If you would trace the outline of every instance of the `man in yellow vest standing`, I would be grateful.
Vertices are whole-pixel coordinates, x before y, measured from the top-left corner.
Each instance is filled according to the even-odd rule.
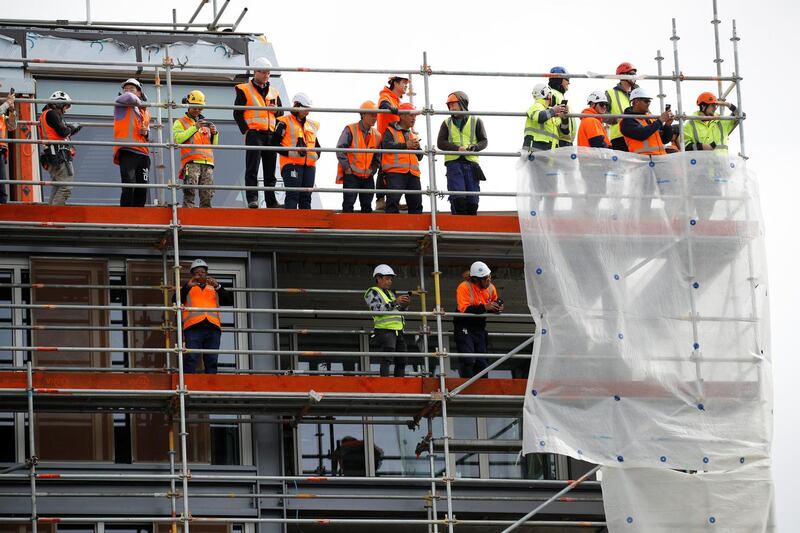
[[[336,183],[343,184],[344,189],[359,190],[371,190],[375,188],[374,176],[380,165],[380,157],[377,153],[359,152],[337,152],[338,167]],[[374,127],[377,120],[377,105],[371,101],[366,101],[361,104],[360,121],[345,127],[337,143],[337,148],[366,149],[375,149],[379,147],[381,140],[377,131]],[[343,193],[342,212],[352,214],[357,195],[360,202],[361,213],[371,213],[372,192],[357,193]]]
[[[235,86],[236,97],[234,105],[239,106],[266,107],[278,107],[282,106],[278,90],[270,85],[269,80],[271,63],[266,57],[258,57],[253,62],[253,78],[249,81]],[[275,111],[264,109],[254,109],[240,110],[233,110],[233,117],[245,139],[245,146],[267,147],[276,145],[273,136],[277,123],[277,118],[283,115],[283,111]],[[265,187],[274,187],[276,183],[275,172],[277,157],[276,151],[260,150],[245,150],[245,187],[258,187],[258,166],[263,165],[263,181]],[[247,190],[245,194],[248,208],[259,208],[258,190]],[[274,191],[265,191],[264,195],[267,208],[281,207],[276,198]]]
[[[10,92],[5,101],[0,106],[0,204],[5,204],[8,200],[9,194],[6,190],[4,182],[8,179],[7,167],[9,151],[9,146],[7,142],[3,142],[8,138],[8,132],[16,130],[15,99],[14,92]]]
[[[183,207],[195,207],[195,188],[190,187],[196,185],[209,186],[214,184],[213,176],[214,162],[213,151],[209,148],[197,148],[192,145],[217,145],[219,140],[219,134],[215,124],[205,119],[201,112],[206,102],[204,93],[198,90],[193,90],[188,94],[183,103],[195,106],[187,109],[185,116],[176,119],[173,125],[173,132],[174,142],[183,146],[180,151],[181,159],[181,175],[184,179],[183,200]],[[199,207],[211,207],[211,203],[214,193],[214,189],[203,188],[199,189]]]
[[[384,313],[395,311],[406,311],[410,302],[410,295],[406,293],[399,295],[392,287],[396,274],[390,266],[385,264],[380,264],[373,270],[373,277],[375,284],[366,291],[364,295],[365,302],[371,311]],[[374,326],[374,332],[370,340],[371,350],[392,353],[403,353],[407,351],[404,335],[404,317],[399,314],[381,314],[373,316]],[[394,377],[405,377],[406,356],[385,357],[380,364],[380,376],[385,377],[390,376],[390,365],[394,359]]]
[[[419,162],[424,155],[405,152],[412,150],[420,150],[420,142],[418,137],[412,130],[418,113],[413,104],[404,103],[399,106],[399,111],[406,111],[400,114],[400,119],[388,125],[381,140],[381,148],[387,150],[395,150],[395,153],[383,153],[381,157],[381,168],[386,177],[389,189],[415,191],[421,190]],[[422,197],[418,194],[405,194],[409,214],[418,214],[422,212]],[[399,213],[399,204],[402,193],[388,193],[386,201],[385,213]]]
[[[452,115],[441,124],[437,140],[437,146],[440,150],[461,152],[461,155],[445,155],[445,162],[448,191],[480,191],[480,181],[485,180],[476,152],[484,150],[489,143],[482,120],[476,116],[466,115]],[[479,195],[450,195],[451,214],[476,215],[479,203]],[[455,91],[448,96],[447,103],[448,109],[452,111],[468,111],[469,100],[467,94],[461,91]]]
[[[195,259],[190,268],[191,279],[180,289],[180,302],[184,308],[182,312],[182,323],[185,348],[190,351],[184,357],[184,373],[197,373],[200,354],[190,353],[192,349],[219,350],[222,330],[219,311],[208,311],[221,305],[233,305],[233,295],[225,290],[218,281],[208,275],[208,264],[201,259]],[[203,353],[203,362],[206,374],[217,374],[218,353]],[[194,310],[185,308],[203,308],[207,310]]]
[[[280,164],[284,185],[290,187],[313,188],[315,183],[316,162],[319,157],[320,152],[312,150],[296,150],[292,148],[320,147],[318,137],[319,123],[308,118],[309,111],[303,110],[298,110],[280,118],[275,134],[276,141],[286,150],[280,151]],[[306,192],[286,191],[284,205],[286,209],[311,209],[312,192]],[[312,100],[304,93],[296,93],[292,99],[293,107],[301,109],[312,107]]]
[[[147,99],[140,82],[133,77],[121,83],[122,92],[116,100],[114,110],[114,140],[119,142],[138,143],[149,143],[150,121],[150,112],[143,104]],[[145,185],[149,183],[150,151],[148,146],[133,146],[119,145],[114,147],[113,163],[119,165],[122,183]],[[142,207],[146,204],[148,196],[148,189],[144,187],[123,187],[120,200],[120,207]]]
[[[619,84],[606,92],[606,98],[609,104],[608,114],[623,114],[631,104],[629,97],[632,90],[637,87],[634,79],[628,80],[619,80]],[[609,119],[611,126],[609,134],[612,148],[619,151],[628,151],[628,147],[620,130],[620,125],[621,119]],[[615,71],[616,75],[628,75],[632,76],[637,74],[637,69],[630,62],[624,62],[619,65]]]
[[[567,113],[567,108],[563,104],[555,105],[552,89],[548,85],[541,83],[533,87],[532,94],[535,101],[526,114],[523,146],[532,152],[551,150],[559,147],[562,124],[561,120]],[[558,180],[558,173],[548,173],[544,176],[540,176],[535,183],[536,192],[542,195],[542,211],[548,214],[554,212]]]

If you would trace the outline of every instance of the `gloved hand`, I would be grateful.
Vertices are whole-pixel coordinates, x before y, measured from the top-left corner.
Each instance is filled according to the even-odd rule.
[[[75,134],[81,130],[83,126],[80,124],[75,123],[73,124],[69,124],[70,128],[72,129],[72,133],[70,134]]]
[[[396,107],[393,106],[389,108],[392,114],[398,115],[399,113],[399,109]]]

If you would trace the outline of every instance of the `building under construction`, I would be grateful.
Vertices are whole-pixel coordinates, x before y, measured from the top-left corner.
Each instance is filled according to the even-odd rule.
[[[170,126],[186,107],[179,102],[187,87],[202,89],[213,103],[230,101],[231,86],[247,79],[252,58],[266,56],[276,65],[271,80],[288,102],[280,73],[312,69],[280,67],[270,44],[263,36],[235,32],[235,26],[197,29],[195,23],[142,28],[96,23],[0,21],[0,93],[16,88],[19,125],[10,142],[11,203],[1,206],[0,324],[0,532],[163,533],[180,529],[205,533],[253,533],[257,531],[500,531],[543,502],[549,503],[521,527],[546,532],[607,530],[600,488],[594,476],[575,484],[594,465],[556,454],[521,454],[521,417],[535,326],[527,307],[520,228],[516,213],[482,215],[480,227],[471,218],[439,212],[444,187],[438,186],[433,158],[447,153],[427,145],[430,212],[421,215],[347,214],[326,210],[243,209],[243,173],[216,173],[216,210],[179,208],[181,183],[177,178],[177,146],[171,141]],[[120,184],[111,166],[110,107],[121,80],[133,76],[156,88],[150,102],[156,135],[149,144],[154,164],[147,208],[114,208]],[[457,379],[453,337],[452,295],[470,263],[478,258],[490,264],[507,312],[490,319],[490,357],[499,362],[484,380]],[[203,257],[220,283],[235,295],[235,305],[223,309],[219,374],[184,374],[180,307],[174,299],[196,257]],[[381,352],[370,351],[371,315],[362,301],[374,265],[391,261],[399,288],[412,292],[412,307],[404,313],[410,340],[408,378],[378,377]],[[36,122],[41,107],[55,89],[68,91],[74,99],[71,118],[87,126],[77,141],[73,206],[42,205],[49,183],[38,165]],[[218,168],[241,168],[242,144],[228,105],[209,105],[206,112],[222,131],[226,143],[215,150]],[[434,109],[428,97],[428,78],[452,73],[430,69],[426,60],[410,74],[424,93],[424,129],[432,140],[431,118],[450,112]],[[739,74],[724,76],[717,74],[693,79],[719,82],[719,95],[738,94]],[[679,85],[689,77],[660,73],[641,77]],[[379,74],[384,70],[337,69],[332,72]],[[519,152],[494,152],[486,156],[519,157]],[[534,78],[548,74],[505,73]]]

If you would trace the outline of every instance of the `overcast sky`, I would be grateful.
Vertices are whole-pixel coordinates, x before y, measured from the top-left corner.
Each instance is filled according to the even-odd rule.
[[[640,73],[656,73],[655,50],[662,49],[665,73],[674,70],[670,18],[677,18],[681,69],[687,76],[715,73],[711,0],[678,0],[671,2],[592,2],[573,0],[537,3],[404,1],[382,6],[374,2],[308,2],[301,4],[233,0],[222,20],[232,21],[246,5],[250,10],[238,30],[264,34],[273,43],[281,66],[416,69],[426,49],[433,69],[543,72],[558,64],[571,71],[611,73],[620,61],[634,62]],[[766,220],[771,299],[776,408],[774,456],[780,532],[795,531],[800,520],[800,509],[792,486],[800,476],[800,461],[797,456],[800,421],[796,382],[800,367],[795,331],[800,292],[794,267],[799,257],[796,231],[800,182],[795,163],[790,158],[797,135],[790,126],[794,118],[779,119],[774,113],[794,110],[794,91],[800,84],[795,56],[800,9],[795,1],[754,2],[719,0],[723,72],[729,75],[734,69],[730,36],[732,19],[737,18],[741,40],[740,69],[745,80],[742,92],[749,166],[760,176],[761,199]],[[432,78],[430,93],[435,108],[443,109],[447,93],[459,89],[469,93],[472,110],[526,110],[531,103],[530,90],[538,80],[522,78],[472,78],[441,76]],[[364,99],[375,99],[386,78],[378,75],[285,74],[288,92],[305,91],[319,107],[357,107]],[[179,20],[187,20],[197,5],[194,1],[139,0],[133,3],[93,1],[93,19],[171,21],[171,8],[177,7]],[[7,18],[40,18],[85,20],[85,0],[28,0],[24,2],[3,2],[0,16]],[[520,146],[523,118],[485,119],[491,151],[514,151]],[[483,158],[482,165],[488,178],[484,189],[513,191],[516,179],[511,159]],[[343,126],[354,117],[317,114],[322,145],[334,145]],[[575,80],[567,96],[574,108],[581,108],[589,91],[611,87],[609,81]],[[332,186],[335,173],[334,155],[323,155],[316,180],[319,186]],[[691,104],[700,91],[716,91],[716,83],[683,83],[684,102]],[[515,209],[510,199],[482,203],[482,208]],[[677,109],[674,83],[666,84],[667,100]],[[323,199],[326,207],[336,208],[341,197]],[[423,100],[422,80],[416,80],[417,103]],[[198,20],[210,21],[210,3]],[[443,166],[440,161],[436,172],[443,187]],[[443,117],[434,117],[434,137]],[[656,82],[645,82],[645,86],[656,92]],[[422,119],[415,128],[425,135]]]

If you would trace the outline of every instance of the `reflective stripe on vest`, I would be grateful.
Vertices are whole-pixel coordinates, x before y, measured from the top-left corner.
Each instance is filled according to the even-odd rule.
[[[477,144],[476,128],[477,120],[474,116],[467,116],[462,129],[459,129],[452,118],[448,118],[445,122],[448,132],[448,141],[459,146],[463,146],[467,147]],[[479,159],[478,155],[445,155],[445,162],[455,160],[462,157],[472,162],[478,163]]]
[[[711,139],[710,140],[705,138],[701,139],[696,124],[699,121],[693,120],[688,122],[693,132],[695,144],[709,144],[712,142],[716,142],[715,150],[727,150],[727,138],[724,131],[722,121],[708,121],[710,122],[714,122],[719,132],[719,142],[710,135]],[[710,125],[705,126],[707,132],[710,132]],[[699,113],[695,114],[699,116]]]
[[[303,124],[292,114],[277,119],[286,125],[286,129],[281,142],[281,146],[288,147],[299,147],[298,143],[301,138],[303,139],[306,147],[313,148],[316,144],[317,134],[320,124],[307,118]],[[288,156],[280,155],[280,165],[281,169],[288,164],[311,166],[316,166],[316,161],[318,158],[317,152],[311,151],[288,150]]]
[[[247,106],[273,107],[277,106],[278,90],[271,86],[269,87],[266,99],[254,87],[251,81],[236,86],[245,96]],[[274,111],[257,109],[244,110],[243,117],[249,129],[268,131],[274,131],[277,123],[277,119]]]
[[[219,308],[217,291],[208,284],[202,289],[198,286],[191,287],[186,299],[185,307],[210,308]],[[186,329],[205,320],[207,320],[218,327],[221,327],[219,312],[184,309],[182,314],[183,322],[183,329]]]
[[[361,149],[377,149],[379,144],[378,134],[375,128],[371,128],[366,137],[358,122],[347,126],[350,130],[352,141],[348,148]],[[347,152],[347,157],[352,173],[357,176],[366,178],[371,175],[371,167],[375,153],[357,152]],[[344,175],[344,170],[340,164],[337,171],[337,177],[340,178]]]
[[[402,315],[387,315],[373,315],[374,327],[376,329],[384,329],[398,331],[402,331],[404,327],[404,319]],[[394,305],[396,299],[394,295],[395,294],[384,292],[384,290],[376,286],[373,286],[365,292],[364,296],[366,297],[370,290],[376,291],[381,297],[385,304]]]
[[[558,128],[559,141],[571,143],[575,140],[577,128],[577,119],[573,118],[568,118],[569,132],[564,134],[560,128]],[[560,105],[564,100],[564,94],[558,90],[552,89],[553,99],[553,106]]]
[[[204,126],[196,131],[197,132],[181,144],[189,146],[180,150],[181,160],[181,169],[189,162],[194,161],[200,161],[205,162],[210,165],[214,164],[213,150],[209,148],[198,148],[190,146],[195,144],[208,145],[212,144],[212,136],[208,127]],[[185,116],[178,119],[185,130],[195,125],[197,121]]]
[[[605,93],[609,102],[609,107],[608,114],[623,114],[625,109],[631,106],[628,94],[616,87]],[[623,136],[620,130],[619,119],[617,122],[611,125],[609,136],[611,140],[618,138]]]
[[[383,153],[381,159],[381,166],[383,171],[387,173],[410,173],[415,176],[420,177],[420,171],[418,161],[416,154],[401,152]],[[390,135],[393,143],[407,143],[404,131],[396,129],[394,125],[390,125],[386,130]],[[413,134],[408,138],[413,139]]]
[[[544,100],[538,99],[529,109],[526,115],[526,120],[524,132],[524,136],[531,136],[534,142],[550,143],[552,149],[558,146],[559,136],[555,117],[550,118],[543,124],[538,122],[538,114],[543,111],[547,110]]]
[[[629,149],[629,152],[644,155],[665,155],[666,153],[663,142],[660,135],[660,130],[658,130],[643,141],[638,140],[625,136],[624,138]],[[647,119],[634,119],[641,124],[645,126],[651,125],[653,123]]]
[[[140,109],[133,107],[128,107],[124,116],[120,119],[115,118],[114,125],[114,140],[117,142],[126,142],[147,143],[148,139],[140,133],[140,130],[149,127],[150,115],[148,109]],[[118,153],[120,149],[125,148],[125,149],[149,155],[149,148],[144,146],[114,146],[114,163],[119,164]]]

